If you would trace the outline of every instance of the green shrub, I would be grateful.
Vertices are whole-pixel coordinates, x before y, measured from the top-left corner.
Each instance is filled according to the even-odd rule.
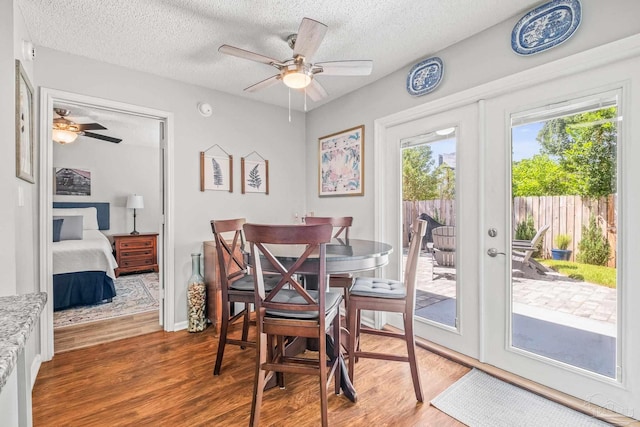
[[[532,216],[528,215],[525,221],[520,222],[516,224],[515,235],[515,240],[530,240],[538,233],[534,226],[534,221]],[[537,250],[531,255],[535,258],[539,258],[541,253],[541,249],[543,245],[543,238],[537,243]]]
[[[535,235],[537,231],[534,227],[533,217],[529,215],[526,219],[527,220],[517,223],[515,231],[515,240],[531,240]]]
[[[567,234],[558,234],[555,239],[555,243],[557,248],[563,250],[567,250],[570,244],[572,239],[571,235]]]
[[[605,266],[609,259],[610,253],[610,247],[608,242],[604,236],[596,220],[595,216],[591,216],[588,226],[583,225],[582,230],[582,240],[579,242],[578,247],[577,261],[582,263]]]

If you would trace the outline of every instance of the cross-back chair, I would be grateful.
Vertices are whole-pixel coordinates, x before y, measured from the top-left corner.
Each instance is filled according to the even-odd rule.
[[[351,292],[348,314],[349,322],[349,377],[355,384],[355,364],[357,359],[365,358],[409,362],[411,373],[416,398],[419,402],[423,402],[423,396],[418,368],[416,360],[414,330],[415,292],[417,277],[417,267],[420,253],[421,239],[424,235],[427,227],[427,222],[419,219],[412,226],[413,234],[409,248],[404,274],[404,281],[375,278],[357,278]],[[360,327],[361,310],[369,310],[402,313],[404,324],[404,331],[400,332],[364,328]],[[360,350],[360,338],[363,333],[373,334],[405,340],[408,355],[401,355],[378,352],[369,352]]]
[[[331,224],[334,229],[333,238],[339,239],[347,246],[349,239],[349,230],[352,225],[353,217],[312,217],[310,216],[305,218],[305,223],[310,225],[319,224]],[[330,275],[329,282],[329,287],[341,288],[343,291],[343,296],[345,303],[345,310],[348,309],[349,292],[353,284],[354,279],[353,275],[349,273],[343,274],[334,274]]]
[[[249,273],[243,254],[244,239],[242,227],[247,221],[243,218],[223,220],[214,220],[210,221],[216,247],[220,279],[222,304],[221,311],[221,326],[216,359],[214,370],[214,375],[219,375],[226,345],[228,344],[237,345],[242,348],[255,347],[255,342],[248,339],[248,335],[250,323],[251,306],[254,302],[254,283],[253,278]],[[229,327],[242,319],[242,330],[240,338],[229,338]],[[273,288],[276,278],[269,277],[266,286],[267,291]],[[235,303],[243,304],[244,308],[237,313],[233,313],[232,309]]]
[[[322,426],[328,426],[327,401],[327,389],[332,377],[335,377],[335,393],[340,394],[340,371],[339,367],[340,337],[339,306],[342,299],[340,292],[326,291],[326,243],[330,241],[332,228],[329,224],[313,225],[268,225],[244,224],[245,237],[250,244],[251,262],[254,270],[257,337],[256,371],[250,425],[259,425],[261,403],[266,382],[275,373],[293,373],[319,376]],[[300,357],[286,354],[285,340],[291,337],[301,337],[318,340],[318,358]],[[297,278],[301,275],[318,275],[318,290],[307,290]],[[280,280],[269,294],[265,291],[264,273],[280,273]],[[332,355],[328,358],[325,332],[331,329],[335,342]],[[284,388],[284,375],[276,375],[279,385]],[[287,256],[278,258],[276,249],[287,251]]]

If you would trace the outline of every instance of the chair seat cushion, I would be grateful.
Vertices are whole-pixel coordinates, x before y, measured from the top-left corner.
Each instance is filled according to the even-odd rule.
[[[298,311],[276,310],[268,309],[266,312],[267,315],[273,317],[278,317],[302,319],[313,319],[318,317],[318,312],[313,310],[307,311]],[[290,289],[281,289],[275,296],[272,301],[282,303],[301,304],[305,304],[306,302],[300,294],[294,290]],[[342,300],[342,292],[327,291],[325,295],[325,310],[327,313],[336,308]],[[308,292],[311,297],[317,300],[318,295],[318,291],[310,290]]]
[[[406,287],[403,282],[389,279],[379,278],[371,278],[359,277],[356,280],[349,294],[354,295],[373,297],[399,299],[406,297]]]
[[[247,275],[231,283],[230,288],[234,290],[245,291],[254,291],[254,277],[251,275]],[[281,278],[281,276],[276,274],[277,275],[264,275],[264,284],[266,292],[270,291],[275,288],[275,287]]]

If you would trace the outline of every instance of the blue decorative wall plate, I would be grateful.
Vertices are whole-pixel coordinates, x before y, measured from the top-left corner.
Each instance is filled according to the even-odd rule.
[[[511,40],[512,49],[519,55],[530,55],[544,51],[562,43],[571,37],[580,24],[581,18],[581,5],[579,0],[553,0],[538,7],[525,14],[517,23],[513,30]]]
[[[415,96],[420,96],[428,93],[432,91],[438,86],[443,76],[443,63],[441,59],[437,57],[432,57],[418,63],[413,66],[410,71],[407,78],[407,90],[410,95]]]

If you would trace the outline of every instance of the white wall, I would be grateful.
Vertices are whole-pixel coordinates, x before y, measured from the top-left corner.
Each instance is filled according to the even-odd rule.
[[[511,49],[510,42],[511,32],[520,15],[508,20],[447,48],[440,52],[426,52],[423,57],[380,80],[308,113],[306,130],[307,156],[307,177],[306,186],[308,211],[314,211],[316,215],[332,214],[354,216],[353,236],[357,237],[374,238],[374,188],[373,125],[375,120],[479,85],[545,63],[640,32],[640,3],[636,0],[620,0],[605,2],[594,0],[582,0],[583,19],[580,26],[572,38],[559,46],[540,54],[524,57],[516,55]],[[361,197],[318,198],[318,137],[360,125],[365,124],[365,195]],[[422,97],[411,97],[406,90],[406,78],[411,67],[420,60],[433,56],[440,56],[444,63],[444,78],[435,91]]]
[[[16,281],[15,207],[17,203],[17,179],[15,175],[15,73],[13,45],[14,32],[13,15],[13,2],[1,1],[0,6],[0,102],[2,114],[0,114],[0,142],[4,155],[0,157],[0,194],[5,202],[0,210],[0,233],[3,237],[3,243],[0,247],[0,270],[4,272],[0,282],[0,296],[13,295],[17,294]]]
[[[172,112],[174,116],[175,186],[174,190],[175,250],[175,280],[176,322],[186,321],[186,283],[191,273],[190,253],[201,251],[201,242],[212,239],[209,221],[215,218],[245,217],[250,221],[278,223],[291,222],[295,212],[303,212],[305,204],[305,147],[304,139],[305,119],[303,113],[293,112],[291,124],[286,110],[223,93],[40,47],[35,66],[36,85]],[[200,191],[199,153],[217,143],[234,156],[234,192]],[[256,150],[269,161],[270,195],[252,194],[244,195],[240,193],[240,158]],[[213,105],[213,116],[203,118],[196,110],[197,103],[205,101]]]
[[[133,193],[144,196],[144,208],[136,211],[136,229],[141,232],[159,232],[161,228],[161,187],[159,122],[154,119],[158,123],[156,136],[149,136],[150,141],[132,141],[125,131],[104,133],[124,139],[121,143],[117,144],[85,137],[78,138],[74,143],[65,145],[53,144],[53,163],[54,169],[59,167],[84,169],[91,172],[91,196],[53,196],[53,202],[110,202],[110,229],[102,231],[107,234],[130,233],[133,229],[133,211],[126,208],[126,201],[128,196]],[[138,117],[137,121],[149,121],[153,119]]]

